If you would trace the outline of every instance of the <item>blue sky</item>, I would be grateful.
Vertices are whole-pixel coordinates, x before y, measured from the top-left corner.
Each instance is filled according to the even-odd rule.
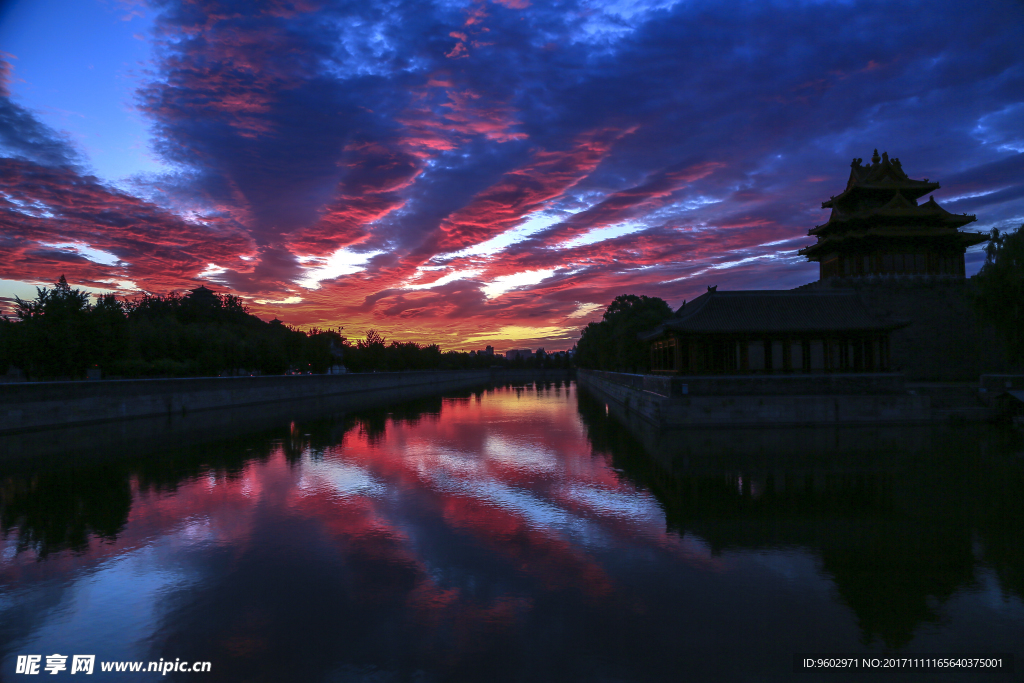
[[[96,174],[108,182],[119,182],[135,174],[159,172],[165,168],[158,157],[151,152],[148,122],[135,108],[134,91],[144,81],[147,70],[151,68],[150,37],[153,13],[143,5],[129,6],[111,1],[15,0],[5,3],[0,11],[0,47],[9,54],[14,71],[13,93],[16,101],[36,113],[40,121],[57,131],[68,133],[73,144],[81,151]]]

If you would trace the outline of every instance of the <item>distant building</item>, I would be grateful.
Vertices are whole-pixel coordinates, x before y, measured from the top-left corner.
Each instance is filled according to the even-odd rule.
[[[940,188],[939,182],[909,179],[897,158],[889,159],[887,153],[880,155],[875,149],[871,165],[863,166],[860,158],[853,159],[849,180],[843,192],[822,203],[822,208],[831,209],[829,221],[808,231],[818,240],[815,244],[800,250],[800,254],[820,264],[820,280],[837,277],[915,274],[941,275],[965,277],[965,248],[989,240],[985,233],[958,231],[961,227],[975,221],[975,216],[949,213],[931,198],[923,204],[916,203],[920,197]]]
[[[190,291],[189,297],[196,301],[214,302],[219,300],[214,292],[203,285],[199,285],[201,286],[188,291]]]
[[[493,346],[487,346],[485,349],[484,354],[490,356],[494,356],[494,350]]]
[[[534,354],[530,349],[514,349],[506,352],[506,358],[509,360],[514,360],[519,358],[526,359],[532,358]]]

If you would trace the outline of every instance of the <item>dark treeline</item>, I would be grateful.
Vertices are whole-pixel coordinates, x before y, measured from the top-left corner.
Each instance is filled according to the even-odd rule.
[[[1024,225],[1013,232],[1002,232],[993,228],[989,242],[986,246],[986,261],[980,271],[973,279],[977,286],[975,302],[983,316],[999,330],[1007,343],[1015,365],[1024,362]]]
[[[388,340],[372,329],[364,339],[351,344],[339,330],[298,330],[277,321],[266,322],[249,313],[238,296],[216,294],[202,286],[184,295],[155,296],[146,294],[132,300],[104,294],[92,305],[88,293],[70,287],[63,276],[53,288],[37,288],[37,298],[28,302],[16,298],[16,320],[0,319],[0,372],[16,367],[30,380],[77,379],[98,370],[104,377],[138,378],[143,377],[206,376],[233,374],[282,374],[290,372],[324,373],[342,367],[352,372],[487,368],[494,365],[513,367],[556,367],[565,363],[564,359],[544,358],[507,362],[504,358],[451,351],[443,352],[438,346]]]
[[[638,334],[652,329],[672,315],[672,310],[664,300],[656,297],[621,295],[609,305],[600,322],[592,322],[583,329],[576,351],[575,362],[579,367],[599,370],[640,373],[649,372],[650,368],[649,344],[640,340]]]

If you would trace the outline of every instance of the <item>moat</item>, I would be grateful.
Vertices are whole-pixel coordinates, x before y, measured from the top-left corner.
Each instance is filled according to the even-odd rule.
[[[251,681],[524,681],[835,680],[835,672],[793,672],[795,653],[1014,654],[1017,672],[986,672],[985,679],[1012,680],[1024,665],[1024,439],[1011,429],[986,425],[719,431],[702,433],[684,448],[646,449],[599,403],[566,381],[489,386],[358,413],[268,421],[264,430],[168,451],[34,465],[24,459],[0,462],[0,680],[14,680],[19,655],[94,654],[98,661],[210,661],[208,674],[169,673],[168,680]],[[896,672],[898,680],[974,680],[976,671]],[[155,673],[102,673],[90,680],[155,680]],[[845,671],[842,680],[878,680],[878,672]]]

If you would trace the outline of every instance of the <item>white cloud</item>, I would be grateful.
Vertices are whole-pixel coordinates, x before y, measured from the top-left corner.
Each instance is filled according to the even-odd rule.
[[[577,309],[567,316],[569,318],[581,318],[589,316],[605,307],[603,304],[595,303],[578,303]]]
[[[599,242],[644,230],[646,227],[644,224],[631,222],[621,224],[592,229],[585,233],[575,237],[552,248],[562,249],[579,247]]]
[[[432,260],[439,261],[445,261],[455,258],[474,256],[489,256],[501,251],[516,243],[524,240],[533,234],[565,220],[567,214],[563,212],[554,213],[542,210],[538,210],[530,214],[518,225],[482,243],[468,247],[457,252],[435,256]]]
[[[44,246],[71,253],[75,253],[92,262],[109,266],[126,265],[114,254],[101,250],[93,248],[85,243],[39,243]]]
[[[254,302],[261,305],[272,304],[295,304],[303,302],[303,297],[296,295],[292,295],[280,300],[258,299],[254,300]]]
[[[403,289],[414,290],[428,289],[441,286],[460,279],[469,279],[478,276],[482,271],[478,269],[466,269],[468,270],[453,271],[432,282],[421,284],[407,284],[403,285]],[[426,271],[437,270],[428,266],[427,268],[418,268],[419,271]],[[418,275],[417,279],[422,276]]]
[[[515,288],[536,284],[540,282],[554,274],[555,269],[543,269],[501,276],[484,285],[483,290],[488,299],[492,299],[500,296],[506,292]]]
[[[301,264],[316,264],[311,266],[305,266],[305,272],[303,277],[295,282],[300,286],[311,290],[319,289],[321,281],[333,279],[345,275],[365,270],[365,263],[371,258],[383,252],[379,251],[360,253],[352,251],[347,248],[340,248],[327,257],[298,257]]]

